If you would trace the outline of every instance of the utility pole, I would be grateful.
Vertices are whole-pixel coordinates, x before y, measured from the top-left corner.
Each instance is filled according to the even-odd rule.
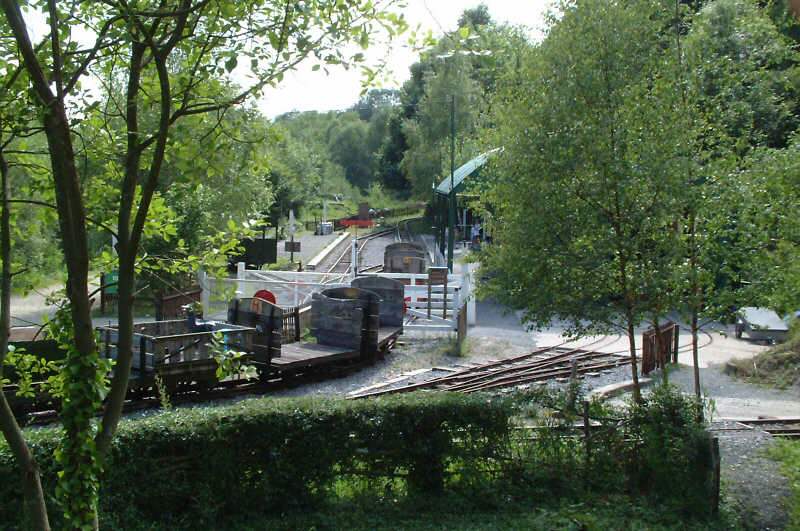
[[[456,200],[454,179],[455,161],[455,94],[451,95],[450,116],[451,149],[450,158],[450,189],[448,211],[448,235],[447,266],[451,273],[453,269],[454,246],[455,236]]]

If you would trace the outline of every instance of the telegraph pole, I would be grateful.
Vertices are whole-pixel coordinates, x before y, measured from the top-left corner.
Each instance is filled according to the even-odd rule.
[[[450,134],[451,138],[450,161],[450,190],[448,208],[448,235],[447,266],[452,273],[453,267],[455,232],[456,206],[456,198],[454,181],[455,159],[455,94],[451,95],[450,116]]]

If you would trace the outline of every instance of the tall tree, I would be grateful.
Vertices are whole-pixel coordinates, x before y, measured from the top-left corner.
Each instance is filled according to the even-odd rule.
[[[485,267],[496,273],[484,289],[525,312],[525,320],[539,326],[563,318],[570,332],[578,335],[620,329],[628,338],[635,398],[639,399],[635,326],[669,307],[672,294],[668,281],[678,241],[677,219],[676,143],[681,134],[675,119],[677,92],[663,74],[672,65],[661,31],[663,7],[658,1],[638,0],[610,3],[599,0],[584,0],[562,4],[562,17],[552,21],[546,38],[539,47],[526,50],[519,69],[510,72],[493,105],[493,120],[498,128],[489,135],[492,143],[506,146],[495,172],[501,176],[486,198],[497,219],[496,244],[485,255]]]
[[[134,287],[140,245],[159,183],[173,125],[188,116],[224,111],[259,93],[263,87],[279,83],[286,72],[307,58],[334,64],[348,63],[362,55],[347,52],[350,41],[366,46],[372,33],[383,28],[393,34],[403,20],[382,10],[391,2],[305,2],[303,6],[270,0],[251,2],[211,2],[204,0],[129,3],[125,0],[101,2],[47,0],[46,5],[49,29],[45,47],[34,46],[19,4],[14,0],[1,0],[2,9],[35,97],[48,145],[67,279],[68,312],[60,315],[69,329],[62,416],[66,433],[58,457],[63,470],[58,488],[68,527],[97,527],[97,483],[102,460],[118,424],[130,374]],[[80,80],[91,73],[122,91],[121,105],[111,110],[112,117],[124,121],[125,136],[119,139],[122,169],[118,182],[117,238],[120,345],[108,400],[98,430],[91,421],[103,398],[102,373],[90,317],[91,301],[88,288],[89,248],[87,238],[87,209],[68,110],[75,98],[80,101]],[[218,89],[217,80],[241,65],[246,65],[255,81],[232,96]],[[97,37],[93,45],[85,48],[72,38],[71,30],[82,26]],[[155,109],[156,120],[147,124],[143,119],[143,109]],[[86,104],[83,113],[99,112]]]

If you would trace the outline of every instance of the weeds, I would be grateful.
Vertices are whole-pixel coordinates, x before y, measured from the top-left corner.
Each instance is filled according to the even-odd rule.
[[[771,458],[780,463],[782,472],[787,478],[791,487],[792,495],[787,507],[790,517],[790,529],[800,529],[800,441],[794,440],[781,440],[769,448],[767,455]]]

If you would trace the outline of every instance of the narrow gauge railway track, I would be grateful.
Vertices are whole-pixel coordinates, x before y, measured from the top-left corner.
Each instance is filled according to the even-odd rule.
[[[244,396],[259,396],[305,384],[324,381],[349,375],[371,365],[369,361],[349,360],[318,367],[313,370],[296,374],[273,376],[265,380],[252,379],[231,380],[219,382],[211,386],[196,384],[184,384],[170,393],[169,402],[171,406],[190,404],[200,404]],[[22,425],[39,425],[57,422],[59,414],[52,401],[43,401],[31,407],[25,408],[15,407],[15,414]],[[123,407],[123,413],[130,413],[162,407],[162,401],[156,388],[150,388],[145,390],[139,389],[129,392]]]
[[[758,429],[766,432],[775,437],[796,439],[800,439],[800,418],[760,418],[756,419],[751,419],[737,420],[737,423],[742,424],[750,429]]]
[[[326,273],[347,273],[351,271],[352,252],[350,240],[341,245],[342,249],[338,257],[329,268],[328,267]],[[391,228],[358,237],[358,253],[361,254],[364,249],[372,240],[398,232],[396,228]]]

